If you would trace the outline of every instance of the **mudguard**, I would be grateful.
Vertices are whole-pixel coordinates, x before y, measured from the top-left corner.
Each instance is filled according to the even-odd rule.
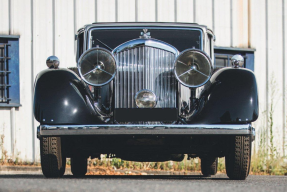
[[[224,68],[219,70],[213,74],[209,82],[205,86],[202,92],[201,92],[198,104],[198,110],[195,115],[186,120],[188,123],[213,124],[248,123],[255,121],[258,117],[258,96],[256,79],[254,73],[250,70],[242,68],[238,69],[232,68]]]
[[[34,101],[33,106],[35,119],[42,124],[52,125],[55,124],[59,125],[64,124],[103,124],[103,122],[97,115],[92,104],[92,97],[87,87],[75,73],[67,69],[48,69],[44,70],[38,74],[35,81],[34,94]]]

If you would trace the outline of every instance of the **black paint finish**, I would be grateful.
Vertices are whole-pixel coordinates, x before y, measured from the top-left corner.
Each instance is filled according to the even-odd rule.
[[[119,122],[128,122],[147,121],[176,121],[178,118],[178,109],[176,108],[127,108],[129,109],[123,108],[119,108],[114,110],[115,120]]]
[[[46,69],[39,73],[36,78],[35,83],[34,103],[33,106],[35,119],[42,124],[46,124],[50,125],[57,124],[103,124],[103,123],[96,114],[94,108],[88,102],[92,103],[92,96],[89,91],[87,87],[75,73],[67,69]]]
[[[205,86],[200,96],[196,113],[192,116],[186,118],[186,123],[191,124],[236,124],[249,123],[255,121],[258,117],[258,97],[256,80],[252,71],[245,69],[224,68],[214,73],[209,81]],[[39,73],[35,82],[34,109],[34,117],[42,124],[54,125],[52,124],[102,124],[104,123],[95,111],[94,107],[88,103],[92,103],[92,96],[88,88],[74,72],[66,69],[48,69]],[[116,121],[174,121],[177,117],[177,109],[115,109],[114,113]]]
[[[258,97],[256,79],[252,71],[247,69],[239,68],[241,69],[228,68],[224,68],[219,70],[213,74],[209,82],[205,85],[204,89],[201,94],[198,104],[199,105],[198,110],[195,115],[187,119],[187,123],[190,124],[198,123],[203,124],[214,124],[249,123],[255,121],[258,117]]]

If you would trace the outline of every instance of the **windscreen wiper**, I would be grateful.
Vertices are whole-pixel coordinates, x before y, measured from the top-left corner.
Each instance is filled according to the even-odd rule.
[[[111,51],[114,50],[107,45],[98,39],[95,39],[106,47],[110,49]]]

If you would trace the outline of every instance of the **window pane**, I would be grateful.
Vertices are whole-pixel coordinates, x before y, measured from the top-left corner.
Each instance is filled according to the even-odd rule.
[[[230,60],[232,56],[227,54],[215,54],[215,69],[218,69],[223,67],[227,67],[231,66],[231,60]]]
[[[150,30],[147,31],[150,32],[151,38],[157,39],[165,42],[174,46],[180,51],[182,51],[186,49],[191,48],[201,49],[201,30],[195,30],[161,29],[155,29],[146,27]],[[96,45],[103,47],[106,45],[102,45],[97,39],[99,40],[113,49],[119,45],[127,41],[138,38],[143,30],[144,29],[109,29],[107,30],[101,29],[92,31],[93,41],[92,47],[96,47]]]
[[[4,82],[5,74],[3,73],[4,69],[4,65],[5,65],[4,59],[1,58],[4,57],[4,45],[2,44],[0,44],[0,98],[0,102],[5,102],[5,95],[4,90],[6,89],[2,86],[1,85],[2,85],[6,82]]]
[[[207,40],[206,46],[207,45],[206,49],[206,53],[211,57],[211,40],[209,34]]]

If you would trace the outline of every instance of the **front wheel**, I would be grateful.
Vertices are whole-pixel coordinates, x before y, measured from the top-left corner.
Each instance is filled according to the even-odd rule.
[[[64,175],[66,163],[66,159],[64,155],[63,154],[61,146],[61,138],[59,137],[43,137],[40,139],[40,143],[41,163],[42,171],[45,177],[50,178],[54,178],[61,177]]]
[[[72,174],[76,177],[80,177],[84,176],[87,172],[87,158],[83,157],[75,157],[71,158],[71,168]]]
[[[230,148],[228,153],[225,158],[226,170],[227,175],[230,179],[235,180],[245,180],[249,174],[251,158],[251,140],[250,136],[237,136],[231,139]]]
[[[201,160],[201,171],[203,175],[203,176],[207,176],[214,175],[217,173],[218,159],[219,158],[211,157],[202,157]]]

